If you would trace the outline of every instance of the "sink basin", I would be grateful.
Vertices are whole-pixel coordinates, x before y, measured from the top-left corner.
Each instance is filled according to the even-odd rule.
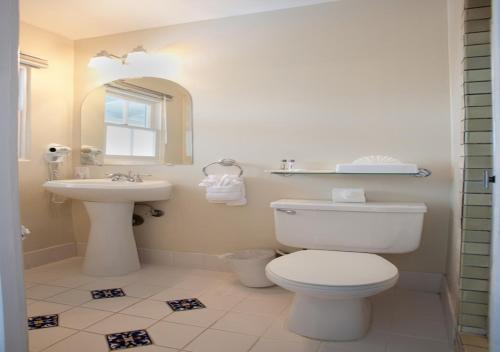
[[[168,200],[171,194],[172,186],[167,180],[144,180],[143,182],[111,181],[111,179],[76,179],[74,180],[57,180],[45,182],[43,186],[52,193],[69,198],[85,201],[96,202],[126,202],[153,201]]]
[[[90,218],[91,226],[84,259],[83,270],[85,274],[96,276],[106,276],[125,275],[140,268],[140,264],[132,226],[132,219],[135,202],[158,201],[170,199],[173,185],[165,180],[146,180],[142,182],[116,181],[109,179],[78,179],[76,180],[57,180],[44,182],[43,187],[52,193],[72,199],[82,200]]]

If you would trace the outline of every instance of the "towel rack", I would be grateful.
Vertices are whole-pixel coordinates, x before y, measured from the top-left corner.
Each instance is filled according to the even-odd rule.
[[[238,163],[236,160],[228,158],[224,158],[214,162],[210,163],[205,166],[202,168],[202,172],[207,176],[208,176],[206,169],[211,166],[216,164],[227,167],[233,166],[239,168],[240,172],[238,176],[242,176],[243,174],[243,169]]]

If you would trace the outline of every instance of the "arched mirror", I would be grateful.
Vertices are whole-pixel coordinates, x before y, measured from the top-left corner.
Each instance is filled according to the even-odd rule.
[[[164,79],[152,77],[140,77],[142,78],[121,79],[106,84],[92,91],[83,102],[81,109],[81,165],[139,165],[162,164],[192,164],[193,159],[192,150],[192,100],[186,89],[174,82]]]

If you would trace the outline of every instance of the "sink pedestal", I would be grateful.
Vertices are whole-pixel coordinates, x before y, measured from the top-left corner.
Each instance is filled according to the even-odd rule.
[[[101,179],[54,180],[45,182],[43,187],[53,193],[65,197],[83,201],[90,218],[91,226],[84,262],[83,270],[86,274],[96,276],[107,276],[124,275],[139,269],[140,265],[132,227],[132,219],[134,202],[163,201],[170,199],[172,188],[172,184],[165,180],[145,180],[141,182],[115,181],[108,179]]]
[[[134,202],[91,202],[85,201],[84,204],[90,218],[91,226],[83,267],[84,274],[95,276],[109,276],[124,275],[140,269],[138,254],[135,239],[133,234],[132,221]]]

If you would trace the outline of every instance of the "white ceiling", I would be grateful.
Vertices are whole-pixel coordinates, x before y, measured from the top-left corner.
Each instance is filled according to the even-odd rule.
[[[164,26],[247,14],[318,4],[336,0],[144,0],[140,1],[134,0],[20,0],[21,8],[21,20],[28,23],[72,39],[78,39]]]

